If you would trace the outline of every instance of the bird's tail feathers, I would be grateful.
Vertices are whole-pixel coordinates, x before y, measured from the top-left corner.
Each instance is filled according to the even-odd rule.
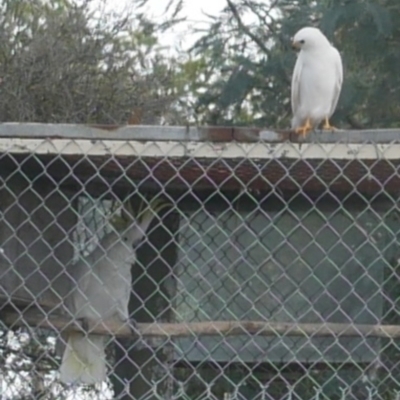
[[[105,350],[107,337],[99,335],[86,335],[76,332],[72,332],[69,336],[67,344],[64,352],[60,369],[60,380],[67,384],[75,383],[88,385],[103,382],[106,378],[106,359]]]

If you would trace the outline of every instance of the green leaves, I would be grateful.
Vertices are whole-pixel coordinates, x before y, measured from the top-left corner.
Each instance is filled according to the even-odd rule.
[[[388,9],[379,4],[375,1],[365,1],[359,2],[353,1],[342,4],[338,2],[333,4],[327,9],[322,9],[323,15],[320,22],[320,26],[328,36],[333,36],[336,29],[342,25],[348,24],[353,26],[356,21],[371,19],[373,23],[369,30],[374,27],[379,35],[389,36],[392,32],[392,21],[390,13]]]
[[[380,35],[389,36],[392,34],[392,22],[391,15],[388,9],[375,2],[370,1],[365,4],[367,13],[372,17],[378,32]]]
[[[244,67],[239,67],[233,71],[229,77],[226,83],[222,88],[221,93],[216,102],[217,106],[224,109],[237,102],[240,103],[244,100],[249,90],[253,87],[254,83],[254,79]]]
[[[162,115],[167,114],[179,95],[173,86],[175,70],[170,66],[176,64],[175,59],[162,53],[158,38],[160,33],[166,30],[164,22],[157,23],[136,10],[126,14],[108,14],[100,10],[94,10],[91,0],[85,0],[79,3],[66,0],[24,0],[4,0],[4,11],[0,17],[0,77],[2,81],[0,88],[0,117],[2,121],[54,122],[112,124],[127,124],[133,110],[140,108],[141,120],[135,123],[158,124]],[[172,26],[176,21],[169,21]]]
[[[400,29],[392,22],[400,19],[400,3],[396,0],[327,0],[318,2],[307,0],[279,0],[271,10],[267,4],[258,0],[230,0],[231,6],[210,22],[210,29],[196,44],[193,54],[207,61],[208,68],[212,67],[211,78],[204,92],[196,97],[201,120],[219,124],[236,124],[267,125],[279,128],[287,128],[290,123],[290,83],[295,57],[290,48],[290,39],[299,28],[308,25],[319,27],[341,52],[345,66],[344,85],[334,122],[341,127],[382,127],[393,124],[398,118],[398,111],[394,104],[400,104],[400,76],[398,72],[400,65]]]

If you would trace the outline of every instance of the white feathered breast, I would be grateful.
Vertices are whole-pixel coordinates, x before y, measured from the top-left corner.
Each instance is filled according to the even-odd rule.
[[[336,109],[342,85],[343,77],[342,60],[339,51],[328,43],[324,43],[313,49],[301,50],[297,59],[294,70],[292,80],[292,96],[291,96],[293,116],[292,125],[292,129],[298,128],[304,124],[308,117],[312,125],[316,126],[326,118],[330,118]]]

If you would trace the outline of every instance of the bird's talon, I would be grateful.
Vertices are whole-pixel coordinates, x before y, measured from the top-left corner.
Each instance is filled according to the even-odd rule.
[[[302,128],[298,128],[295,130],[296,134],[297,134],[303,137],[304,139],[307,135],[312,129],[307,127],[300,127]]]
[[[321,128],[324,130],[334,131],[338,129],[336,128],[330,124],[328,118],[325,118],[323,127]]]
[[[295,129],[296,134],[297,134],[301,135],[303,139],[305,138],[310,131],[312,131],[313,128],[311,124],[309,119],[307,119],[304,125],[299,127]]]

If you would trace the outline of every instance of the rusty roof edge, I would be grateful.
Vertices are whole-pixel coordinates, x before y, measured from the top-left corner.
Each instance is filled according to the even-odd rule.
[[[0,138],[45,138],[103,140],[165,141],[196,142],[208,141],[215,142],[254,142],[281,143],[288,140],[294,142],[304,142],[290,130],[276,130],[268,128],[209,126],[200,127],[178,126],[150,126],[128,125],[123,126],[109,125],[48,124],[34,123],[23,123],[9,122],[0,124]],[[338,130],[334,132],[318,131],[313,132],[303,141],[307,143],[334,143],[338,142],[353,143],[389,143],[395,141],[400,141],[400,129],[370,129],[366,130]]]
[[[301,144],[288,142],[274,144],[261,142],[255,143],[241,143],[233,141],[224,143],[207,142],[161,141],[143,141],[131,140],[119,141],[111,140],[65,139],[17,138],[0,138],[0,154],[17,154],[56,155],[93,157],[98,156],[157,158],[161,158],[231,159],[249,159],[260,160],[281,159],[294,160],[305,159],[310,160],[314,159],[361,160],[400,160],[400,143],[324,143],[305,143]]]

